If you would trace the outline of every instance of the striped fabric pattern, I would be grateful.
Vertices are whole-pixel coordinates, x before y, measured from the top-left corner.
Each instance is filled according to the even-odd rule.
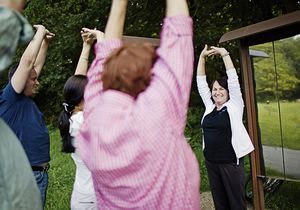
[[[153,76],[149,87],[135,99],[124,93],[113,90],[102,91],[101,73],[105,59],[114,49],[120,47],[122,43],[117,39],[103,41],[96,44],[95,49],[96,57],[92,64],[88,73],[89,80],[85,93],[84,122],[80,131],[78,145],[81,156],[92,173],[99,209],[159,209],[168,210],[200,209],[200,197],[199,193],[200,181],[199,167],[195,156],[184,136],[184,131],[193,70],[194,59],[192,37],[192,18],[185,16],[174,16],[165,18],[161,35],[161,45],[157,50],[158,58],[152,69]]]

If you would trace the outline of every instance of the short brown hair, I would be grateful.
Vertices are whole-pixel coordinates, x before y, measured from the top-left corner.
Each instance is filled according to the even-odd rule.
[[[151,79],[151,69],[156,57],[155,49],[152,45],[148,44],[126,44],[121,47],[112,52],[112,53],[107,59],[104,65],[104,69],[102,74],[103,90],[111,89],[120,91],[128,94],[136,98],[140,92],[144,91],[150,83]]]

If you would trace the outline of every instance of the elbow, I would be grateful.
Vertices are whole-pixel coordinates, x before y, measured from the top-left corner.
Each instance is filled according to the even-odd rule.
[[[29,69],[31,70],[33,68],[35,61],[36,60],[29,56],[22,56],[21,60],[20,61],[19,65],[23,65],[22,66],[27,68],[25,69]]]

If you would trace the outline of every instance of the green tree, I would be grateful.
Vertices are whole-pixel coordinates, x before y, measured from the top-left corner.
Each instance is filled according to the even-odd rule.
[[[59,112],[62,108],[62,92],[63,86],[68,77],[73,74],[81,49],[81,38],[79,34],[81,27],[87,27],[92,28],[96,27],[101,30],[104,30],[110,7],[111,0],[28,0],[24,14],[32,24],[43,24],[57,35],[50,47],[46,64],[40,79],[41,83],[40,94],[37,95],[36,100],[39,106],[45,115],[48,121],[55,123]],[[293,4],[289,4],[289,8],[279,0],[272,1],[246,0],[221,0],[217,1],[195,0],[189,0],[190,13],[194,21],[195,64],[197,64],[197,59],[205,43],[212,45],[217,44],[220,37],[226,32],[299,9],[299,3]],[[129,0],[128,13],[126,20],[125,33],[127,35],[158,38],[163,17],[165,13],[165,1],[159,0]],[[209,60],[207,63],[207,71],[209,80],[219,77],[224,71],[223,65],[220,59],[219,62]],[[237,68],[239,65],[239,56],[236,43],[234,42],[225,45],[232,55]],[[24,49],[20,49],[16,60],[19,59]],[[198,106],[201,100],[198,96],[195,101]],[[193,80],[193,90],[196,90],[195,80]]]
[[[295,55],[299,53],[293,53],[287,54],[285,48],[286,44],[291,42],[291,39],[283,39],[285,40],[274,41],[274,49],[271,42],[259,45],[253,47],[253,49],[261,50],[267,53],[271,57],[267,58],[262,58],[255,60],[254,64],[256,83],[256,89],[257,95],[259,100],[269,99],[270,95],[273,99],[278,94],[279,97],[283,99],[293,99],[297,93],[297,89],[299,85],[300,81],[298,77],[297,78],[296,63],[295,65],[296,60],[300,58]],[[297,51],[299,49],[294,49]]]

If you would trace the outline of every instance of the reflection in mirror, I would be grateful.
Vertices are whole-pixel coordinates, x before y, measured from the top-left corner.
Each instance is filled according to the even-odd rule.
[[[274,176],[283,178],[300,179],[300,111],[298,111],[300,107],[300,36],[297,36],[285,39],[253,46],[251,47],[250,52],[253,67],[255,84],[255,94],[257,103],[258,121],[263,160],[261,161],[262,175],[269,176]]]

